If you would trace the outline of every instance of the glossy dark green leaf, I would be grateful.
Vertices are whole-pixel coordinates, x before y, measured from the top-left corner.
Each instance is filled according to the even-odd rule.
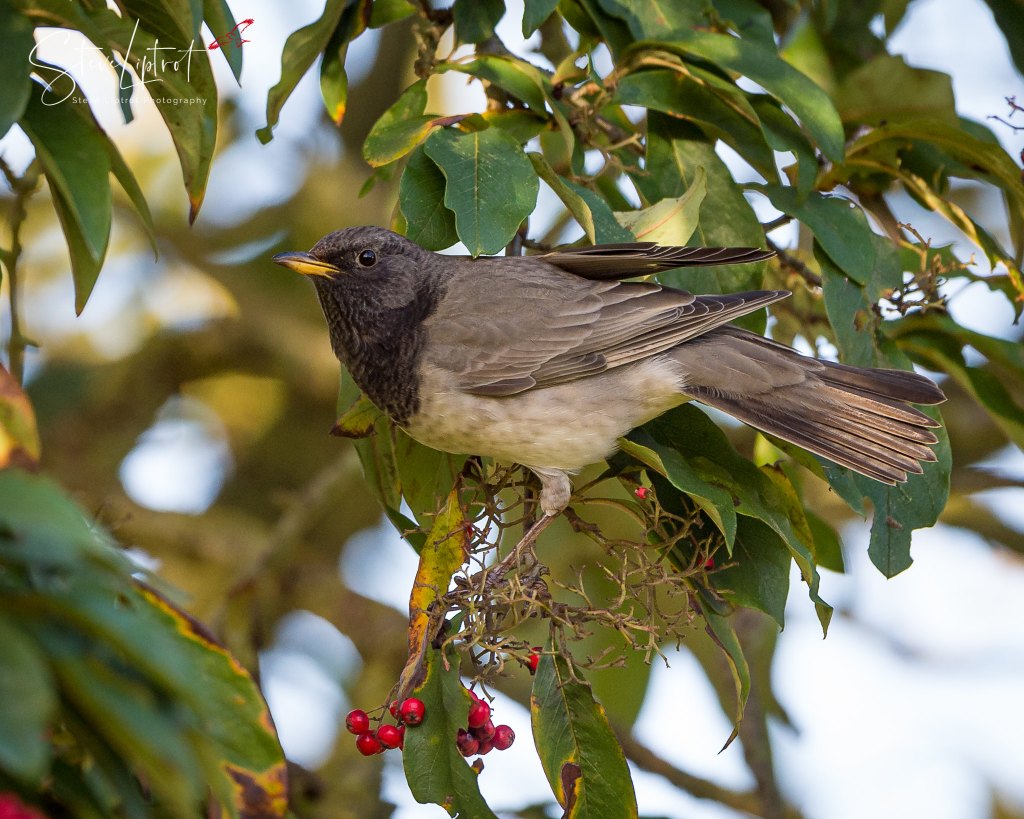
[[[454,212],[459,237],[474,256],[497,253],[511,240],[522,223],[534,210],[539,184],[533,166],[519,145],[509,135],[498,129],[489,129],[467,133],[451,129],[438,130],[428,138],[424,146],[427,155],[439,166],[446,178],[445,204]]]
[[[203,201],[215,147],[217,128],[217,91],[208,56],[196,58],[193,54],[187,72],[184,65],[168,66],[160,74],[160,86],[146,85],[150,89],[159,88],[151,96],[170,134],[176,150],[190,204],[190,222],[196,218]],[[90,15],[109,45],[123,55],[160,47],[156,37],[127,19],[118,16],[108,9],[99,9]]]
[[[429,528],[435,515],[454,486],[467,457],[432,449],[412,439],[398,428],[395,432],[396,458],[403,497],[421,527]]]
[[[266,110],[267,124],[255,133],[262,144],[268,143],[273,137],[272,132],[278,121],[282,108],[301,79],[328,45],[346,8],[354,0],[326,0],[324,11],[318,19],[289,35],[282,52],[280,80],[268,92]]]
[[[325,48],[320,70],[320,79],[321,95],[329,116],[335,124],[340,126],[345,114],[348,95],[348,83],[345,68],[345,60],[349,44],[366,28],[369,17],[371,0],[357,0],[345,7],[338,24],[329,42]]]
[[[0,86],[0,137],[6,134],[10,127],[22,116],[32,91],[30,75],[31,66],[29,59],[35,45],[32,22],[5,3],[0,3],[0,75],[4,78]]]
[[[402,757],[406,776],[411,792],[418,802],[439,804],[451,815],[497,819],[479,792],[476,773],[458,751],[455,741],[458,728],[466,728],[466,716],[472,700],[460,680],[458,657],[449,654],[447,670],[440,649],[431,649],[426,654],[425,677],[412,694],[425,704],[425,718],[420,725],[407,727]]]
[[[459,63],[443,63],[437,66],[437,72],[456,71],[470,75],[495,85],[528,105],[536,111],[543,114],[545,110],[545,102],[543,76],[539,69],[530,64],[518,59],[496,55],[482,55],[471,61]]]
[[[1021,18],[1022,8],[1020,0],[985,0],[993,15],[996,23],[1006,40],[1007,45],[1014,63],[1020,73],[1024,74],[1024,29],[1021,25]]]
[[[43,101],[43,86],[34,82],[34,89],[20,123],[31,140],[51,190],[54,203],[70,250],[75,288],[77,313],[83,309],[94,286],[109,240],[112,215],[112,203],[109,176],[111,169],[105,138],[99,130],[74,111],[75,104],[70,101],[48,106]]]
[[[825,155],[834,161],[841,161],[844,153],[844,134],[841,120],[828,94],[812,80],[783,60],[775,50],[753,41],[742,40],[731,36],[703,31],[685,31],[676,35],[671,43],[658,43],[657,47],[672,51],[684,57],[695,57],[706,60],[727,70],[737,72],[756,82],[790,109],[809,132]],[[652,44],[642,42],[636,44],[631,50],[639,51],[649,48]]]
[[[39,647],[17,623],[8,617],[0,616],[0,643],[3,659],[0,663],[0,770],[26,783],[38,784],[48,770],[51,752],[47,732],[57,709],[57,699],[53,677],[45,657]]]
[[[852,279],[861,284],[867,283],[876,269],[874,234],[860,208],[851,200],[838,196],[829,196],[815,192],[801,200],[795,189],[770,186],[755,188],[765,194],[777,209],[797,219],[810,229],[817,241],[833,261]]]
[[[794,166],[786,167],[791,183],[801,197],[805,196],[814,186],[818,171],[818,164],[815,152],[796,122],[771,98],[765,95],[756,95],[751,98],[751,103],[757,114],[770,147],[776,152],[793,152],[795,159]]]
[[[399,206],[407,221],[406,236],[426,249],[436,251],[450,247],[458,242],[454,213],[444,205],[445,179],[441,171],[420,146],[410,154],[399,185]]]
[[[527,38],[548,19],[558,6],[558,0],[524,0],[524,14],[522,28],[523,37]]]
[[[860,496],[872,500],[873,510],[869,555],[876,567],[887,577],[892,577],[909,567],[912,562],[910,555],[912,530],[934,525],[948,498],[951,461],[949,442],[944,429],[936,429],[939,442],[933,449],[937,462],[923,464],[924,474],[910,476],[907,483],[892,487],[859,475],[852,478]],[[877,269],[866,286],[860,287],[841,273],[823,253],[816,254],[822,273],[825,304],[843,362],[857,366],[871,366],[908,369],[911,363],[904,354],[879,332],[873,308],[888,280],[902,273],[898,253],[882,236],[874,241]],[[842,497],[850,501],[848,488],[833,484]],[[923,411],[938,420],[938,410],[924,406]]]
[[[456,0],[452,8],[455,27],[455,35],[458,42],[463,43],[479,43],[493,36],[495,27],[505,13],[505,4],[500,0]]]
[[[710,580],[721,595],[735,605],[758,609],[772,617],[781,629],[784,625],[785,606],[789,589],[789,577],[792,558],[784,542],[777,533],[761,521],[750,517],[741,517],[738,521],[737,533],[732,555],[725,568],[716,570]]]
[[[697,26],[707,24],[706,3],[695,0],[597,0],[598,5],[607,15],[623,20],[637,40],[674,40]]]
[[[236,28],[237,24],[232,12],[226,0],[203,0],[203,18],[215,38],[222,37]],[[236,81],[240,83],[241,73],[243,65],[243,47],[225,46],[215,49],[220,51],[228,64]]]
[[[834,94],[836,106],[844,122],[877,124],[924,117],[931,117],[954,126],[958,123],[951,77],[942,72],[908,66],[901,56],[882,54],[865,63],[847,75]]]
[[[535,743],[546,777],[567,819],[609,819],[637,817],[638,813],[632,780],[621,748],[609,724],[603,707],[594,699],[589,686],[573,677],[564,658],[544,654],[541,658],[534,678],[530,706]]]
[[[712,139],[722,139],[768,180],[778,179],[775,158],[752,109],[742,111],[711,89],[678,72],[665,69],[643,71],[628,75],[617,84],[615,100],[621,104],[641,105],[694,123]]]
[[[674,450],[700,472],[703,479],[728,493],[734,500],[736,514],[755,518],[767,524],[784,542],[799,567],[822,626],[826,631],[833,610],[818,594],[820,579],[814,561],[811,545],[806,542],[795,522],[786,513],[787,503],[769,477],[751,462],[737,453],[724,434],[707,415],[690,403],[673,409],[644,426],[643,430],[661,444]]]

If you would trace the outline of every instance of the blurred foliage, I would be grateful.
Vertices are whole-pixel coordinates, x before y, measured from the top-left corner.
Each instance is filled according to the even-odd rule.
[[[911,532],[938,520],[977,532],[998,548],[1021,552],[1022,534],[984,505],[979,492],[1021,485],[987,465],[1009,444],[1023,444],[1024,369],[1019,342],[962,328],[946,312],[947,286],[980,283],[1021,312],[1024,191],[1019,168],[986,125],[958,116],[949,76],[913,67],[886,49],[908,3],[723,0],[653,4],[600,0],[526,0],[522,28],[534,55],[528,63],[493,34],[503,4],[459,0],[449,10],[398,0],[327,0],[321,17],[289,36],[258,139],[268,142],[302,76],[317,64],[326,115],[308,123],[301,176],[286,196],[239,219],[226,212],[194,225],[217,153],[252,144],[253,123],[227,88],[217,94],[209,50],[193,53],[192,73],[164,72],[157,109],[177,151],[173,157],[109,139],[62,69],[29,61],[34,39],[50,25],[80,31],[116,65],[130,62],[157,38],[179,50],[198,42],[203,21],[218,36],[231,30],[244,4],[204,3],[0,0],[0,131],[21,128],[36,155],[23,169],[2,163],[10,191],[0,257],[9,304],[8,369],[0,384],[0,527],[0,628],[6,650],[0,711],[0,788],[46,810],[80,816],[192,815],[209,795],[229,812],[244,809],[245,792],[269,795],[251,815],[280,815],[283,774],[249,676],[168,600],[132,579],[139,572],[103,532],[157,561],[160,584],[254,673],[284,618],[298,610],[318,614],[351,640],[363,662],[350,676],[320,660],[354,703],[380,703],[407,663],[407,619],[339,581],[338,557],[351,535],[378,522],[380,505],[418,551],[463,466],[433,455],[389,427],[338,375],[313,297],[266,262],[273,250],[307,247],[329,230],[352,224],[386,224],[437,250],[461,240],[472,253],[639,236],[669,243],[764,245],[766,232],[794,224],[796,239],[771,264],[668,273],[664,282],[700,292],[786,286],[796,296],[772,309],[774,338],[837,351],[850,364],[921,367],[943,375],[945,441],[938,463],[900,489],[880,488],[744,428],[719,429],[691,406],[636,432],[610,467],[622,479],[596,481],[577,508],[607,543],[663,536],[689,589],[686,609],[699,624],[682,644],[699,659],[736,727],[757,788],[748,793],[720,788],[660,761],[628,734],[644,698],[650,667],[635,655],[622,666],[581,672],[551,649],[532,684],[536,738],[554,794],[566,808],[565,761],[582,752],[619,771],[614,728],[629,759],[703,798],[764,817],[792,815],[775,782],[767,722],[785,718],[769,687],[772,657],[794,559],[825,625],[830,609],[817,595],[817,566],[842,570],[838,528],[873,510],[871,558],[888,575],[909,566]],[[148,509],[125,490],[120,466],[181,400],[205,408],[196,421],[231,453],[216,501],[199,515]],[[300,817],[384,816],[379,759],[361,760],[349,742],[338,742],[316,771],[290,766],[290,809]],[[552,577],[568,579],[583,565],[582,586],[596,601],[614,597],[617,554],[576,519],[557,521],[540,547]],[[897,191],[946,220],[974,244],[987,265],[966,265],[898,220]],[[438,650],[424,647],[425,679],[446,714],[465,698]],[[364,80],[349,85],[345,68],[350,42],[368,32],[380,38]],[[457,110],[441,85],[458,75],[484,89],[485,111]],[[598,630],[569,648],[581,659],[624,650],[621,634]],[[1019,66],[1021,40],[1011,3],[990,3]],[[715,150],[721,141],[764,181],[740,186]],[[546,188],[565,206],[561,217],[521,227]],[[531,680],[517,668],[489,683],[529,704]],[[51,308],[70,271],[81,324]],[[350,442],[324,439],[337,404],[347,429],[376,433]],[[98,302],[116,269],[131,270],[114,311]],[[649,522],[693,520],[690,549]],[[781,215],[762,226],[747,198],[764,196]],[[418,776],[411,756],[406,769],[417,797],[443,802]],[[226,41],[219,50],[238,79],[244,49]],[[121,90],[125,120],[150,85]],[[528,623],[517,634],[527,645],[546,641],[547,629]],[[573,815],[606,815],[605,803],[576,800]],[[590,732],[583,750],[561,745],[574,726]],[[1004,203],[998,213],[977,206],[984,189]],[[556,684],[561,673],[584,674],[593,686]],[[189,207],[182,213],[171,170],[182,179]],[[579,476],[578,487],[608,476],[597,467]],[[651,487],[653,499],[637,503],[635,487]],[[494,184],[464,184],[483,172]],[[239,788],[241,771],[260,787]]]

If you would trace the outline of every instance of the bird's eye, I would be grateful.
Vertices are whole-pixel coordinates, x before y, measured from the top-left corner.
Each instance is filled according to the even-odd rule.
[[[376,263],[377,259],[376,253],[373,250],[367,249],[361,252],[358,256],[358,262],[361,266],[370,267]]]

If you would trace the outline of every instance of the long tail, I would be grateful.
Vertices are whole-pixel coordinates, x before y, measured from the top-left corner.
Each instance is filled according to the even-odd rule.
[[[930,430],[941,425],[909,404],[933,405],[945,401],[945,394],[930,380],[913,372],[885,369],[864,369],[809,358],[784,345],[733,327],[723,327],[673,349],[669,354],[684,370],[684,393],[699,401],[721,410],[754,427],[877,480],[891,485],[906,481],[908,473],[922,473],[921,462],[937,460],[931,447],[938,439]]]

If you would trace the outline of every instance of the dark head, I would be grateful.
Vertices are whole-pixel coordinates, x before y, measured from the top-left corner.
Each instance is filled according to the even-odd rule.
[[[405,384],[415,387],[415,369],[424,335],[421,323],[432,313],[444,289],[445,260],[389,230],[376,227],[355,227],[329,233],[308,252],[291,252],[275,255],[273,261],[311,278],[328,324],[333,350],[370,398],[399,422],[410,410],[408,396],[399,395]]]

